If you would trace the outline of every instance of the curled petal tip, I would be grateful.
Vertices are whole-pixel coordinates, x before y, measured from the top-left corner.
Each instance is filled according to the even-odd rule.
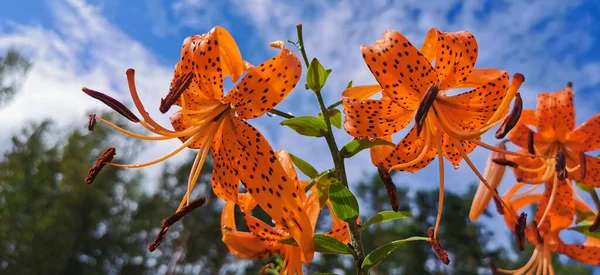
[[[279,40],[278,41],[274,41],[269,44],[271,47],[280,49],[284,49],[285,47],[285,45],[283,41]]]
[[[523,74],[519,73],[515,73],[513,76],[513,81],[517,81],[523,83],[525,80],[525,78]]]

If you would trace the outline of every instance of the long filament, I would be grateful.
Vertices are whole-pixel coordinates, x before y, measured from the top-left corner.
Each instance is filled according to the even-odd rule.
[[[538,224],[538,228],[542,225],[545,220],[546,217],[552,207],[554,200],[555,199],[558,187],[558,178],[555,174],[552,186],[551,193],[548,203],[544,212]]]
[[[130,136],[134,138],[145,140],[166,140],[184,136],[190,135],[196,132],[201,127],[197,126],[191,127],[183,131],[179,132],[172,136],[166,136],[162,135],[158,136],[147,136],[135,133],[124,129],[100,117],[97,117],[98,120],[106,124],[112,128],[126,135]]]
[[[437,239],[437,234],[442,214],[444,198],[444,157],[442,149],[440,140],[439,139],[439,135],[436,134],[435,137],[437,145],[438,156],[439,170],[440,179],[439,190],[439,196],[437,216],[436,218],[434,234],[434,239]]]

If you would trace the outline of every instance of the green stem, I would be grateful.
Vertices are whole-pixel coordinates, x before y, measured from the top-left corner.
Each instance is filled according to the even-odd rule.
[[[342,185],[348,188],[349,187],[346,174],[344,160],[340,155],[332,130],[330,119],[320,91],[315,91],[327,129],[327,132],[325,136],[327,142],[334,162],[334,166],[338,176],[338,179]],[[354,222],[347,223],[350,231],[351,243],[354,250],[353,257],[354,255],[355,266],[357,270],[357,274],[365,274],[361,269],[365,256],[361,238],[361,231],[359,226]]]
[[[287,119],[294,118],[295,118],[295,116],[284,112],[276,109],[273,109],[269,111],[269,113],[283,117]]]
[[[306,66],[308,69],[309,65],[309,62],[305,51],[303,39],[302,30],[302,24],[297,24],[296,26],[297,30],[298,40],[298,47],[301,52],[302,55]]]
[[[333,109],[338,106],[342,104],[342,100],[340,100],[336,102],[335,103],[330,105],[330,106],[327,107],[327,109]]]

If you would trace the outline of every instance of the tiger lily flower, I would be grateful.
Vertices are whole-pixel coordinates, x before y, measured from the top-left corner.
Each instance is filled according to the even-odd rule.
[[[296,179],[289,178],[275,153],[263,135],[245,121],[264,114],[273,108],[295,88],[301,73],[301,64],[297,56],[284,47],[283,41],[275,42],[270,45],[280,49],[280,53],[259,66],[255,67],[244,61],[232,36],[223,27],[216,27],[206,34],[191,36],[185,39],[181,53],[181,59],[176,65],[170,92],[161,102],[160,111],[164,113],[174,104],[182,108],[171,117],[172,130],[163,127],[150,117],[139,99],[134,80],[134,71],[130,69],[127,74],[130,91],[134,103],[142,118],[138,118],[120,104],[101,96],[99,98],[124,115],[157,135],[146,136],[127,131],[101,118],[96,119],[125,134],[143,140],[164,140],[178,138],[184,143],[166,156],[144,163],[127,165],[112,163],[107,165],[125,168],[139,168],[149,166],[165,160],[187,148],[199,149],[188,179],[187,190],[178,210],[189,203],[191,192],[210,150],[214,160],[212,187],[215,194],[225,200],[236,202],[238,198],[238,187],[240,181],[261,207],[298,242],[306,258],[311,259],[314,248],[313,232],[307,215],[302,209],[298,188],[288,184]],[[223,90],[224,77],[229,76],[233,82],[237,81],[245,71],[245,76],[225,95]],[[98,93],[85,88],[85,92],[98,98]]]
[[[484,183],[488,184],[467,156],[477,145],[495,151],[499,149],[480,141],[480,136],[493,127],[503,122],[511,102],[524,80],[523,75],[516,73],[509,85],[509,73],[495,69],[475,69],[474,65],[478,55],[478,47],[474,36],[468,32],[442,32],[436,29],[430,29],[420,51],[416,48],[400,32],[388,31],[372,46],[365,46],[361,48],[363,58],[379,84],[353,87],[343,91],[343,104],[345,116],[345,130],[354,137],[371,139],[380,138],[390,139],[391,135],[403,129],[415,118],[415,125],[396,147],[378,148],[372,150],[372,159],[374,164],[380,164],[388,169],[414,172],[426,166],[437,156],[439,161],[440,175],[440,198],[435,233],[437,233],[443,202],[444,179],[443,174],[443,158],[448,159],[455,168],[463,158]],[[455,88],[474,88],[470,91],[456,95],[446,94]],[[381,91],[382,99],[368,99]],[[435,61],[435,67],[431,64]]]
[[[504,197],[508,205],[510,210],[515,212],[527,206],[537,203],[539,203],[534,219],[536,223],[530,224],[525,230],[525,237],[536,247],[530,259],[523,267],[515,270],[497,269],[500,273],[511,274],[554,274],[552,262],[552,253],[556,252],[567,256],[578,262],[594,265],[600,265],[600,239],[588,237],[585,243],[581,245],[577,244],[566,244],[560,239],[559,235],[560,231],[566,229],[573,221],[574,214],[576,209],[583,212],[593,212],[591,208],[583,201],[579,199],[571,200],[561,200],[553,205],[550,204],[551,190],[551,185],[547,183],[545,192],[542,194],[515,194],[518,189],[522,187],[522,184],[517,184],[507,191],[507,193]],[[514,228],[514,222],[505,216],[505,221],[509,228]],[[573,197],[572,193],[566,190],[568,193],[563,197]],[[545,221],[541,221],[544,216],[548,217]]]
[[[299,246],[287,244],[280,242],[291,237],[289,231],[277,223],[273,226],[266,223],[251,215],[251,211],[257,205],[250,193],[241,193],[236,204],[233,200],[226,201],[221,217],[223,241],[227,246],[232,254],[239,258],[248,259],[265,259],[278,252],[284,259],[281,274],[303,274],[302,263],[310,263],[311,259],[304,257]],[[315,229],[320,210],[319,201],[315,186],[312,186],[310,195],[300,191],[299,196],[302,203],[301,207],[308,215],[313,232]],[[325,233],[345,243],[350,242],[349,231],[346,223],[337,218],[330,205],[328,200],[327,205],[330,210],[332,221],[332,230]],[[282,150],[277,153],[278,157],[282,162],[289,178],[297,178],[287,151]],[[250,232],[237,231],[234,213],[236,205],[241,209]],[[309,183],[295,180],[294,181],[282,183],[292,185],[303,190]],[[287,211],[284,205],[283,210]]]
[[[509,134],[509,140],[521,148],[519,152],[546,155],[564,154],[565,167],[563,176],[556,170],[561,158],[548,158],[516,156],[506,156],[507,161],[512,162],[512,169],[520,184],[528,184],[532,185],[529,190],[523,193],[531,192],[545,184],[549,184],[550,195],[549,204],[560,203],[564,204],[565,209],[573,209],[573,195],[578,196],[577,191],[573,187],[573,182],[579,182],[590,187],[600,187],[600,160],[584,153],[600,148],[600,113],[594,116],[575,129],[575,111],[573,101],[573,93],[569,84],[565,89],[557,92],[541,93],[538,97],[537,110],[528,109],[523,110],[521,119]],[[551,223],[553,227],[561,225],[556,220]],[[569,223],[569,219],[565,219],[561,224]],[[543,222],[548,213],[541,218]],[[533,131],[530,127],[535,127],[537,131]],[[556,202],[557,199],[565,202]]]

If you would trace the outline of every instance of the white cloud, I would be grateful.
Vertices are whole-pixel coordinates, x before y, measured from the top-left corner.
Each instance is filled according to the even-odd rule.
[[[7,149],[9,137],[27,122],[50,118],[63,127],[79,125],[83,128],[87,123],[86,112],[93,108],[99,110],[110,110],[105,106],[81,92],[83,86],[107,93],[124,102],[130,102],[125,73],[128,68],[135,68],[138,87],[141,99],[147,105],[147,109],[162,125],[169,125],[168,116],[160,114],[158,110],[159,99],[168,91],[172,70],[159,65],[153,53],[137,42],[133,40],[101,16],[99,10],[81,1],[73,0],[64,2],[52,2],[51,11],[56,25],[52,27],[7,23],[10,30],[0,34],[0,49],[16,47],[26,52],[31,58],[33,65],[20,91],[12,101],[0,110],[0,124],[3,130],[0,134],[0,152]],[[163,155],[182,143],[178,140],[148,144],[137,161],[146,161]],[[147,168],[143,170],[150,177],[159,173],[160,169]]]

